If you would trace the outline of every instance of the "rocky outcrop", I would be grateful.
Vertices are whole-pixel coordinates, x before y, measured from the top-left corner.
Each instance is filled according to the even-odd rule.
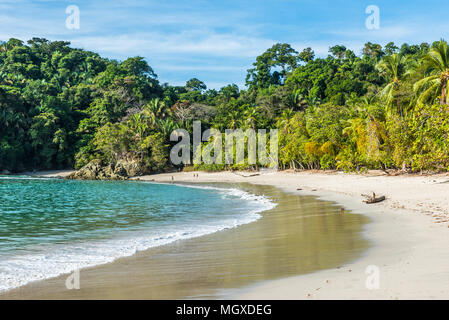
[[[145,169],[140,162],[136,161],[132,161],[120,160],[115,164],[114,174],[120,174],[128,176],[128,177],[139,176],[144,174],[147,173]]]
[[[104,165],[101,160],[92,160],[91,162],[77,171],[69,175],[66,179],[87,180],[127,180],[129,177],[141,175],[145,173],[142,167],[139,162],[135,161],[131,161],[119,160],[116,164],[112,164]]]
[[[100,180],[100,177],[104,176],[103,169],[102,161],[100,160],[93,160],[77,171],[71,174],[66,178],[69,179],[90,180]]]

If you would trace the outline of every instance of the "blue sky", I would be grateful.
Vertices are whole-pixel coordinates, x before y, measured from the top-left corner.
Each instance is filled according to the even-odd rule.
[[[443,38],[448,39],[449,27],[447,16],[449,9],[449,1],[435,0],[420,1],[416,0],[363,1],[321,0],[282,0],[270,1],[262,0],[244,1],[226,0],[152,1],[130,0],[104,1],[0,0],[0,40],[6,40],[12,37],[27,40],[32,37],[44,37],[50,40],[67,40],[72,42],[72,46],[98,52],[103,56],[121,60],[138,55],[145,57],[158,75],[160,81],[180,86],[193,76],[201,79],[211,88],[219,88],[229,83],[235,83],[242,87],[247,70],[258,55],[277,42],[288,42],[298,51],[311,46],[318,56],[326,56],[329,46],[341,43],[359,54],[364,43],[368,41],[384,44],[390,41],[413,43],[429,42]],[[365,26],[366,15],[365,8],[369,5],[377,5],[380,10],[380,30],[368,30]],[[70,30],[65,27],[66,9],[70,5],[77,5],[80,10],[80,29]]]

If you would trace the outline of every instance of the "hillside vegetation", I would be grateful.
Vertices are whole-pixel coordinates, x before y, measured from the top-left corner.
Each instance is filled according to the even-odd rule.
[[[19,171],[34,169],[80,168],[95,159],[111,165],[124,160],[139,163],[143,173],[162,171],[169,168],[170,134],[176,128],[192,129],[192,120],[202,120],[203,129],[213,127],[221,130],[239,128],[279,128],[279,148],[280,167],[287,168],[360,170],[374,168],[381,169],[394,168],[412,171],[428,170],[445,171],[449,170],[449,47],[443,40],[428,44],[398,46],[391,42],[384,47],[368,42],[361,53],[355,53],[340,45],[331,47],[327,58],[316,58],[311,47],[297,53],[289,44],[276,44],[258,57],[247,73],[245,91],[232,83],[218,90],[208,89],[202,81],[194,78],[181,87],[158,82],[155,72],[142,57],[131,57],[122,62],[106,59],[93,52],[71,48],[67,42],[34,38],[26,43],[14,38],[0,44],[0,170]],[[229,167],[199,165],[204,169],[225,169]]]

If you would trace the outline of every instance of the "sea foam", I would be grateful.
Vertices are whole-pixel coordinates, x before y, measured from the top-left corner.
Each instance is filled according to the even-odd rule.
[[[260,212],[274,208],[276,204],[266,197],[252,194],[235,188],[223,188],[208,186],[181,185],[187,188],[195,188],[211,190],[220,194],[223,199],[232,200],[245,200],[245,206],[239,212],[234,215],[221,218],[202,221],[200,225],[173,225],[168,230],[159,228],[129,232],[124,236],[111,239],[78,241],[76,243],[56,245],[41,245],[35,253],[7,255],[0,255],[0,290],[3,291],[18,287],[34,281],[42,280],[73,272],[78,269],[109,263],[119,258],[133,255],[140,251],[159,246],[165,245],[176,241],[198,237],[247,224],[255,221],[261,218]]]

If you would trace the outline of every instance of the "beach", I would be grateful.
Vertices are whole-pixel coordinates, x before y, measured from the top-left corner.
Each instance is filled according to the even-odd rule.
[[[13,290],[0,298],[72,299],[91,298],[172,298],[199,297],[227,299],[449,299],[449,250],[447,246],[449,238],[448,220],[449,196],[447,192],[448,175],[406,175],[390,176],[382,172],[370,172],[366,174],[322,172],[269,172],[260,174],[223,172],[216,173],[192,172],[169,173],[135,178],[140,180],[167,183],[222,183],[249,188],[253,185],[280,190],[287,196],[325,200],[340,216],[357,216],[367,218],[360,232],[355,232],[352,237],[358,245],[352,252],[338,251],[340,246],[330,246],[334,238],[322,247],[328,258],[318,269],[315,265],[308,269],[294,269],[304,258],[293,261],[286,259],[284,263],[292,267],[286,272],[278,272],[282,264],[272,270],[276,276],[269,277],[263,272],[254,270],[255,279],[247,279],[253,270],[243,268],[246,278],[238,280],[230,279],[221,283],[202,279],[206,283],[210,284],[192,291],[198,278],[186,279],[172,293],[162,297],[150,294],[142,279],[151,280],[150,275],[170,275],[170,255],[174,252],[185,252],[185,263],[182,268],[197,268],[194,262],[202,261],[204,265],[210,263],[212,255],[210,243],[223,243],[223,247],[215,250],[227,250],[236,244],[236,236],[243,243],[252,239],[242,260],[248,262],[257,241],[266,234],[268,238],[282,234],[284,229],[263,227],[264,218],[244,226],[195,239],[181,241],[174,244],[153,249],[162,259],[152,265],[155,269],[142,273],[143,269],[149,266],[146,252],[108,264],[87,269],[83,273],[82,278],[91,290],[68,291],[63,286],[65,276],[38,282]],[[361,195],[372,193],[388,197],[386,201],[375,204],[365,204]],[[226,269],[214,268],[199,268],[194,271],[224,273]],[[266,266],[276,265],[288,251],[283,251],[282,255],[275,256]],[[378,287],[369,284],[374,269],[378,274]],[[285,220],[286,216],[279,216],[278,225],[289,225],[293,220]],[[281,243],[279,247],[297,246],[297,240]],[[340,238],[347,230],[334,229]],[[300,203],[290,202],[290,209]],[[284,202],[286,198],[279,196],[277,201]],[[324,235],[328,229],[319,229]],[[53,172],[44,175],[55,177]],[[261,189],[268,193],[277,191]],[[231,249],[228,256],[235,256]],[[288,219],[293,219],[295,215],[290,214]],[[205,278],[209,274],[201,273]]]
[[[181,300],[182,316],[191,315],[182,300],[238,300],[236,312],[230,303],[221,314],[241,315],[251,313],[245,301],[270,301],[268,316],[277,314],[272,300],[338,300],[449,300],[449,45],[446,24],[449,1],[381,1],[372,3],[300,1],[169,1],[90,1],[88,5],[81,1],[0,1],[5,22],[0,50],[0,300]],[[155,312],[165,304],[156,302]]]
[[[211,188],[219,188],[224,195],[228,193],[241,194],[250,202],[254,199],[271,199],[266,204],[258,219],[233,227],[228,227],[219,231],[212,231],[207,234],[180,240],[175,239],[166,244],[149,248],[111,262],[80,269],[80,290],[67,290],[65,285],[68,274],[66,273],[40,281],[34,281],[5,293],[1,298],[20,299],[196,299],[200,298],[217,299],[223,294],[222,290],[231,293],[236,288],[241,288],[262,281],[276,279],[338,267],[347,262],[359,258],[369,246],[369,242],[363,239],[362,232],[369,219],[361,215],[341,212],[341,207],[331,202],[318,200],[312,196],[300,196],[286,193],[274,187],[261,185],[222,183],[218,184],[195,184],[195,187],[139,182],[100,182],[95,184],[97,188],[106,183],[120,189],[128,185],[142,189],[160,187],[178,192],[177,199],[181,199],[179,192],[187,192],[192,195],[191,201],[196,201],[194,192]],[[223,208],[222,214],[227,214],[233,199],[227,198],[228,208]],[[183,207],[189,207],[188,200],[184,196]],[[150,228],[144,233],[151,237],[152,233]],[[199,222],[195,228],[200,228],[203,223]],[[208,208],[203,202],[199,207]],[[170,226],[176,228],[176,222]],[[33,263],[28,263],[31,270]],[[55,272],[52,267],[48,272]],[[96,251],[101,256],[103,252]]]
[[[363,214],[371,219],[363,235],[373,243],[373,247],[366,252],[363,257],[342,267],[274,281],[270,281],[236,291],[225,298],[250,299],[449,299],[449,235],[448,222],[449,208],[448,175],[407,175],[389,176],[379,171],[363,175],[338,172],[310,172],[290,173],[280,172],[244,177],[230,172],[210,173],[199,173],[197,178],[193,178],[193,173],[168,174],[142,178],[170,182],[172,177],[177,181],[222,181],[243,182],[276,186],[287,192],[306,195],[315,195],[322,199],[334,201],[349,210]],[[378,267],[380,279],[378,288],[367,288],[369,265]],[[361,195],[371,192],[386,196],[387,200],[377,204],[365,204]]]

